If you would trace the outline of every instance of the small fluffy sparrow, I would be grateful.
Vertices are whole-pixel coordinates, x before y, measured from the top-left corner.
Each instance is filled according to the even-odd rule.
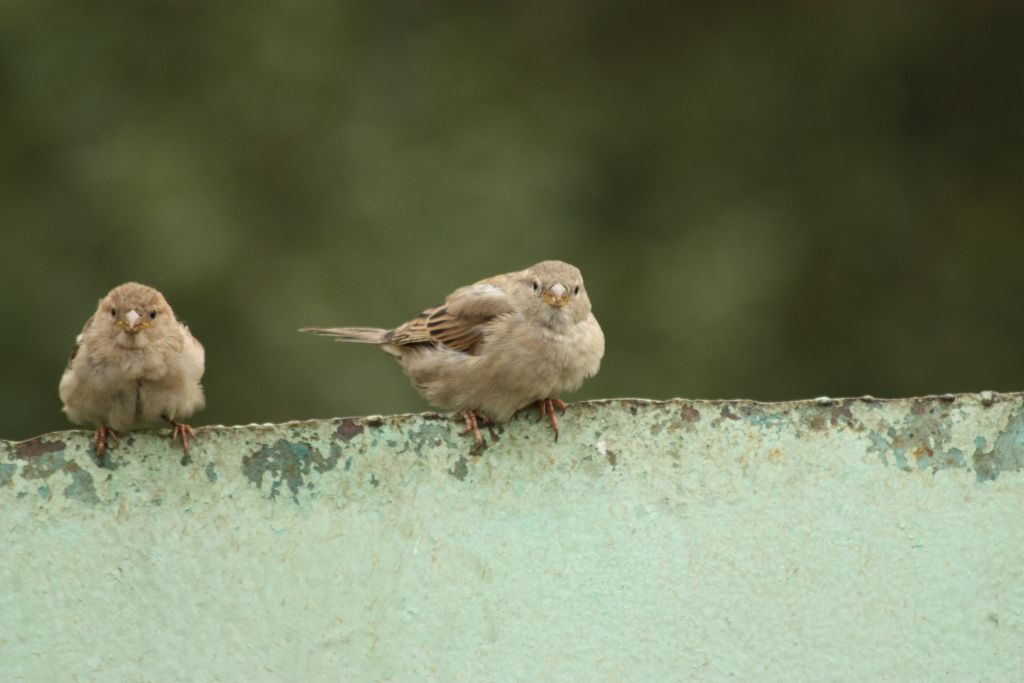
[[[172,443],[180,437],[185,455],[189,452],[189,437],[196,438],[191,426],[175,421],[190,416],[205,405],[200,379],[204,371],[204,349],[185,325],[179,322],[162,294],[150,287],[129,281],[113,289],[103,298],[77,338],[59,387],[64,411],[72,422],[96,424],[96,453],[102,461],[108,437],[118,442],[117,431],[137,428],[162,418],[172,426]]]
[[[424,310],[419,316],[393,329],[351,327],[331,328],[305,328],[300,331],[330,336],[339,340],[376,344],[399,361],[419,392],[432,404],[460,412],[467,426],[463,434],[472,433],[478,450],[483,444],[478,424],[507,421],[517,410],[536,402],[542,419],[547,415],[557,440],[558,428],[555,407],[564,413],[566,405],[553,396],[578,389],[586,378],[597,374],[604,351],[604,335],[593,314],[579,269],[561,261],[544,261],[524,270],[492,277],[453,291],[444,305]]]

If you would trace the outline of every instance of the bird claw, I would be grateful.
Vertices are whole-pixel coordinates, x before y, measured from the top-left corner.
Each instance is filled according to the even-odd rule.
[[[460,436],[472,433],[474,439],[475,445],[470,453],[476,454],[483,448],[484,440],[479,428],[479,424],[488,425],[492,423],[491,418],[480,411],[467,409],[460,412],[459,414],[464,420],[466,425],[466,429],[460,432]]]
[[[556,442],[558,441],[559,431],[558,421],[555,413],[555,409],[560,411],[563,416],[568,405],[559,399],[551,398],[539,400],[537,403],[539,410],[541,420],[546,416],[549,418],[550,424],[554,432]]]
[[[176,422],[168,418],[164,418],[172,427],[171,437],[172,443],[176,443],[180,436],[183,451],[185,456],[189,456],[189,438],[196,439],[196,434],[192,427],[186,424]]]
[[[120,445],[120,440],[118,435],[115,430],[104,425],[97,428],[95,434],[95,447],[97,455],[101,462],[106,452],[107,440],[109,438],[113,440],[115,444]]]

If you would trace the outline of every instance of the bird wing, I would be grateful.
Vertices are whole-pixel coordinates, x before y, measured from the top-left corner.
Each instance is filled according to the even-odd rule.
[[[192,379],[198,383],[203,375],[205,368],[205,348],[193,334],[188,326],[179,322],[185,338],[182,359],[188,375]]]
[[[67,367],[70,368],[80,349],[86,332],[92,323],[95,315],[94,313],[86,321],[81,332],[77,336],[73,347],[68,357]]]
[[[479,352],[483,341],[486,324],[498,316],[512,312],[513,308],[506,291],[493,281],[482,281],[475,284],[458,289],[448,296],[444,305],[424,310],[419,316],[405,323],[389,333],[387,343],[398,345],[423,344],[428,343],[437,344],[449,349],[475,355]]]

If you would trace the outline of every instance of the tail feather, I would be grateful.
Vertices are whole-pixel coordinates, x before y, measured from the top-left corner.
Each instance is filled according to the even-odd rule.
[[[302,328],[298,331],[332,337],[339,341],[358,342],[362,343],[381,344],[386,343],[391,330],[378,328],[358,327],[339,327],[335,328]]]

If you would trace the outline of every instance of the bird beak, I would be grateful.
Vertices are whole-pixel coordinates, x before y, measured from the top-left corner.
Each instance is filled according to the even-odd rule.
[[[145,323],[140,324],[141,316],[133,309],[125,313],[124,321],[118,321],[126,324],[118,325],[126,329],[124,330],[134,335],[144,328],[149,326]]]
[[[560,283],[556,283],[544,291],[542,298],[546,303],[557,308],[561,308],[567,305],[570,301],[570,297],[567,288]]]

